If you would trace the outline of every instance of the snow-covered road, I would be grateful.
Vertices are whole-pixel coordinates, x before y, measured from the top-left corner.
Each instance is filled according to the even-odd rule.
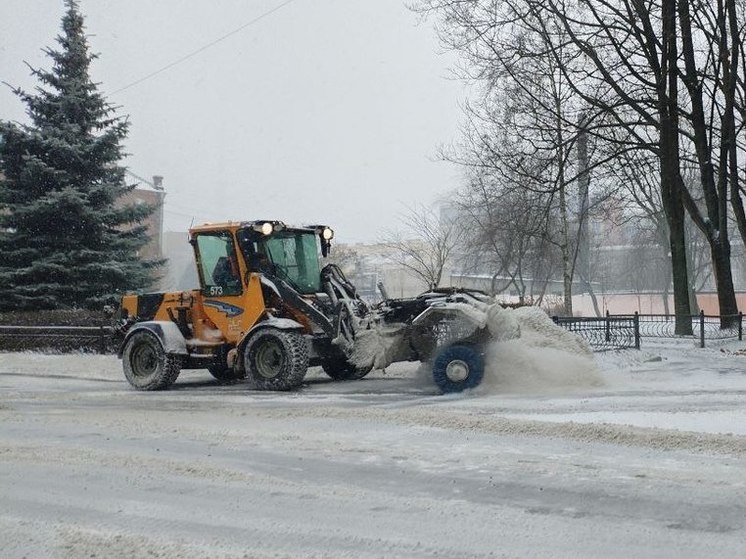
[[[170,392],[136,393],[123,379],[120,363],[112,356],[80,355],[0,354],[0,547],[3,557],[563,557],[746,557],[746,356],[731,353],[744,346],[732,345],[725,350],[666,345],[657,348],[596,356],[604,386],[486,383],[473,394],[439,397],[430,383],[417,375],[417,365],[400,365],[353,383],[332,383],[314,368],[304,389],[293,393],[251,393],[242,385],[218,386],[205,371],[185,372]]]

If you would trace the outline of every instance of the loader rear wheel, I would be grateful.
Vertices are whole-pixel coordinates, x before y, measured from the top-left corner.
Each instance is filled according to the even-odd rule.
[[[357,380],[361,379],[367,375],[372,369],[372,365],[361,368],[357,367],[344,357],[337,358],[329,358],[322,361],[321,365],[325,373],[331,378],[338,381]]]
[[[274,328],[266,328],[254,333],[247,343],[244,352],[244,359],[248,382],[251,388],[261,390],[290,390],[299,386],[302,382],[307,370],[309,360],[308,347],[305,339],[299,332],[290,330],[281,330]]]
[[[176,380],[180,373],[182,362],[181,356],[170,354],[166,354],[158,338],[152,333],[148,331],[141,331],[133,334],[127,342],[122,354],[123,367],[125,376],[129,383],[136,389],[145,391],[160,390],[170,387]]]
[[[458,392],[478,386],[481,382],[484,374],[484,360],[482,352],[477,347],[464,344],[455,344],[442,349],[435,358],[433,366],[433,379],[443,393],[449,393]]]

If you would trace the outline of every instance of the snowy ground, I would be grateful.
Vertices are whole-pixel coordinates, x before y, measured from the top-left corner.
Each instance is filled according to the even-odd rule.
[[[0,354],[0,546],[2,557],[529,557],[720,557],[746,558],[746,356],[734,353],[746,344],[700,350],[686,343],[595,356],[600,373],[579,374],[578,364],[549,351],[520,356],[496,352],[486,383],[472,394],[441,397],[412,364],[399,365],[355,383],[332,383],[314,368],[304,389],[293,393],[251,393],[242,385],[218,386],[205,371],[184,372],[172,391],[146,394],[129,389],[116,357],[87,355]]]

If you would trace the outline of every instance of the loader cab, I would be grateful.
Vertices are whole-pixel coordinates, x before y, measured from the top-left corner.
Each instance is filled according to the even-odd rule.
[[[329,227],[290,228],[279,222],[260,222],[249,227],[244,227],[237,232],[239,245],[250,270],[279,278],[287,283],[301,295],[310,295],[318,293],[322,290],[321,281],[321,266],[319,258],[319,251],[323,257],[328,254],[329,243],[333,235]],[[328,231],[325,239],[323,231]]]
[[[231,223],[201,226],[191,231],[191,242],[194,246],[200,281],[203,295],[211,297],[240,296],[248,284],[252,272],[281,279],[302,295],[311,295],[322,292],[320,256],[327,257],[334,231],[325,226],[290,227],[279,221],[258,221],[254,222]]]

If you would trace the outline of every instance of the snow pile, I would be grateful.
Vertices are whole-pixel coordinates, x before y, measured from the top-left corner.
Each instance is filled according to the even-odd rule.
[[[485,327],[487,323],[489,310],[493,305],[482,304],[478,307],[471,304],[457,302],[453,303],[448,303],[446,307],[452,311],[456,311],[462,315],[461,318],[465,318],[467,324],[475,329],[480,329]]]
[[[352,353],[350,357],[350,362],[360,369],[371,367],[375,369],[384,369],[397,360],[397,355],[401,353],[402,345],[406,343],[403,325],[393,325],[388,327],[377,325],[369,329],[357,332]]]
[[[583,338],[555,324],[546,312],[536,307],[521,307],[512,311],[513,314],[521,329],[521,337],[525,343],[533,347],[547,347],[584,356],[592,356],[592,350]]]
[[[576,388],[602,386],[603,381],[594,361],[589,347],[583,339],[555,324],[545,312],[535,307],[523,307],[513,310],[495,305],[489,309],[487,325],[495,341],[489,345],[485,358],[485,375],[482,386],[477,390],[483,392],[528,392],[558,391]]]
[[[376,369],[384,369],[393,363],[411,358],[410,337],[415,338],[419,332],[417,326],[413,329],[406,323],[385,324],[373,324],[368,330],[361,330],[357,332],[350,360],[357,368],[366,368],[371,366]],[[433,304],[432,308],[442,311],[444,317],[458,317],[461,328],[459,335],[465,337],[487,326],[489,305],[480,304],[480,308],[470,304],[455,302],[450,302],[444,305]]]
[[[504,309],[498,304],[494,304],[487,309],[486,316],[486,324],[492,338],[496,341],[504,341],[519,338],[521,335],[521,330],[515,313],[509,309]]]

